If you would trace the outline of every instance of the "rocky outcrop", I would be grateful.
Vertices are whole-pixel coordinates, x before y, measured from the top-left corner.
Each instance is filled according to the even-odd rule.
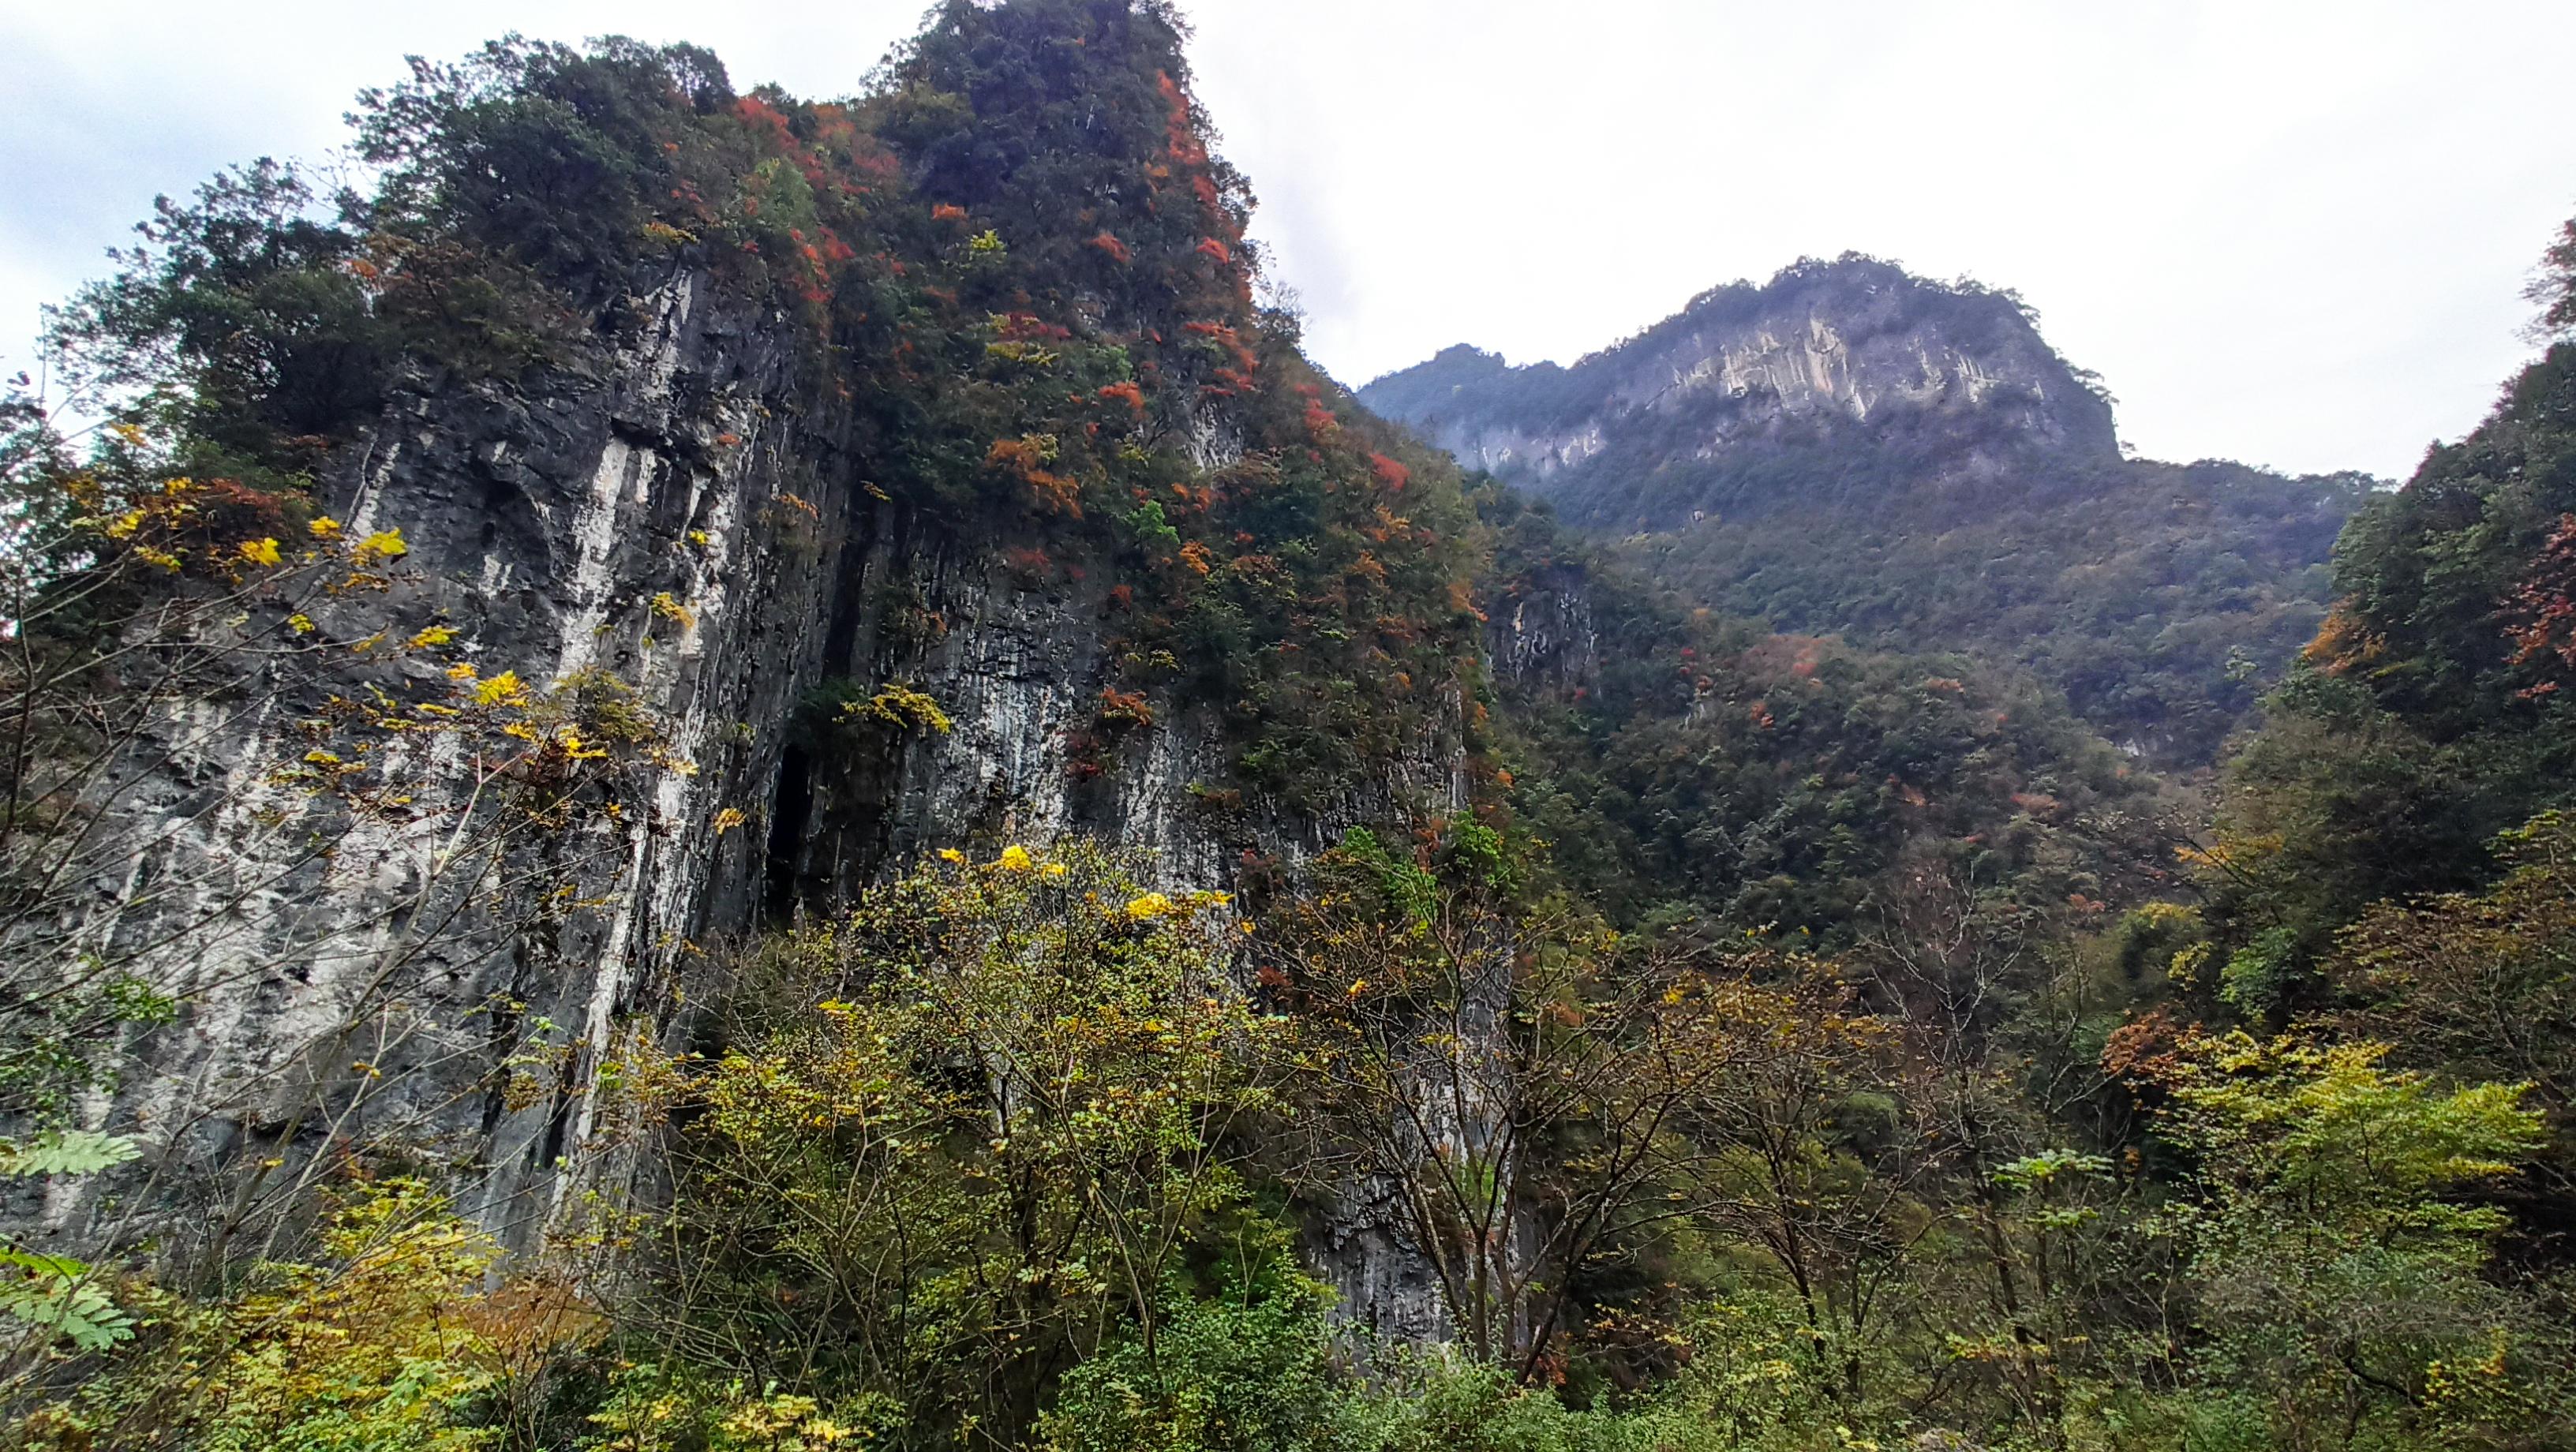
[[[1408,807],[1456,810],[1465,787],[1453,730],[1435,730],[1376,778],[1308,811],[1261,810],[1224,791],[1235,749],[1211,704],[1158,701],[1150,728],[1102,733],[1108,580],[1029,567],[878,495],[830,407],[815,400],[793,325],[684,269],[629,302],[626,331],[524,388],[412,377],[325,486],[321,506],[353,535],[399,529],[409,548],[396,589],[313,607],[318,641],[448,629],[446,660],[570,692],[596,681],[653,724],[657,745],[601,807],[537,831],[501,828],[482,804],[492,780],[456,741],[393,741],[370,765],[400,808],[369,815],[267,781],[328,698],[392,690],[442,672],[434,660],[340,666],[304,698],[210,704],[144,744],[142,780],[113,810],[152,849],[127,877],[190,883],[184,902],[99,881],[92,930],[127,945],[178,993],[182,1016],[135,1048],[140,1071],[92,1119],[137,1128],[152,1152],[132,1177],[63,1185],[29,1228],[63,1246],[212,1237],[308,1190],[344,1152],[362,1149],[432,1166],[485,1225],[521,1247],[542,1243],[589,1192],[651,1178],[649,1137],[627,1133],[611,1086],[631,1045],[675,1043],[686,992],[724,940],[831,904],[925,851],[1088,834],[1142,851],[1174,886],[1224,887],[1247,850],[1293,865],[1353,824]],[[1397,1230],[1357,1191],[1329,1212],[1315,1255],[1354,1319],[1405,1338],[1437,1332],[1436,1290]],[[926,695],[946,721],[864,734],[830,730],[830,704],[892,684]],[[1203,448],[1222,453],[1228,422],[1207,419]]]
[[[181,899],[100,884],[99,932],[150,949],[184,1011],[140,1050],[112,1119],[137,1127],[153,1150],[151,1184],[90,1207],[53,1206],[54,1227],[93,1240],[100,1213],[143,1218],[219,1204],[215,1236],[258,1195],[291,1195],[342,1149],[392,1143],[440,1165],[487,1224],[525,1245],[560,1209],[599,1127],[598,1066],[690,945],[754,919],[762,864],[756,837],[719,813],[761,808],[777,778],[794,701],[827,667],[842,563],[816,522],[847,514],[845,471],[812,465],[821,436],[796,418],[796,353],[766,318],[714,295],[704,277],[682,272],[635,301],[632,332],[526,390],[413,378],[326,485],[321,505],[355,534],[399,529],[410,549],[389,602],[366,594],[312,610],[324,646],[441,626],[465,667],[533,682],[614,681],[656,725],[663,747],[613,812],[585,814],[552,831],[497,819],[489,763],[453,738],[394,739],[369,765],[399,806],[359,815],[263,779],[337,697],[397,690],[435,665],[352,663],[314,690],[207,703],[218,719],[178,722],[149,746],[160,759],[112,810],[155,843],[130,875],[191,885]]]
[[[1939,467],[1972,467],[1979,451],[2041,449],[2085,461],[2117,462],[2109,402],[2042,341],[2025,310],[2009,294],[1924,281],[1888,264],[1851,257],[1791,267],[1762,287],[1740,284],[1705,292],[1678,315],[1568,368],[1548,363],[1514,369],[1497,356],[1462,347],[1368,385],[1359,395],[1374,411],[1409,423],[1460,459],[1557,501],[1571,516],[1603,523],[1669,525],[1716,504],[1730,461],[1826,434],[1846,448],[1895,432],[1941,456]],[[1642,467],[1677,458],[1705,462],[1689,485],[1640,496],[1628,487]]]
[[[1496,681],[1511,690],[1571,695],[1598,683],[1601,642],[1584,570],[1561,564],[1508,584],[1505,593],[1488,611],[1486,650]]]

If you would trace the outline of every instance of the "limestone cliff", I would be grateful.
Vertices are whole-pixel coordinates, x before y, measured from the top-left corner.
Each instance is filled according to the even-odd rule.
[[[1358,408],[1299,354],[1294,320],[1259,306],[1244,180],[1211,153],[1169,8],[1120,0],[994,5],[942,6],[865,96],[826,103],[734,89],[717,59],[695,48],[505,42],[361,101],[360,140],[383,185],[330,222],[286,171],[258,166],[166,207],[148,246],[75,310],[87,355],[176,401],[150,423],[228,512],[198,512],[178,464],[132,482],[175,533],[148,564],[123,534],[102,549],[143,578],[133,631],[181,614],[223,645],[201,691],[157,694],[84,808],[102,828],[48,951],[114,965],[169,1011],[102,1018],[121,1043],[76,1118],[142,1145],[144,1158],[4,1210],[52,1246],[237,1262],[243,1235],[285,1234],[340,1171],[417,1172],[519,1248],[654,1192],[658,1133],[619,1086],[717,1040],[705,1012],[760,929],[824,916],[923,855],[1089,835],[1136,851],[1145,876],[1177,888],[1284,882],[1351,826],[1435,830],[1467,807],[1482,721],[1474,514],[1454,468]],[[1345,1183],[1300,1206],[1317,1269],[1345,1291],[1343,1313],[1401,1338],[1440,1333],[1439,1297],[1372,1184]]]
[[[615,1086],[637,1054],[691,1047],[694,1004],[725,993],[728,952],[765,925],[836,911],[856,889],[932,852],[1090,835],[1139,852],[1171,887],[1228,887],[1247,863],[1286,873],[1353,824],[1437,820],[1463,809],[1476,613],[1456,566],[1455,476],[1410,473],[1391,434],[1310,379],[1290,345],[1255,359],[1246,285],[1223,275],[1183,340],[1220,339],[1219,365],[1176,348],[1154,365],[1162,332],[1077,293],[1057,322],[975,308],[925,281],[941,317],[859,364],[816,344],[813,316],[737,265],[687,257],[630,265],[541,369],[495,378],[416,355],[388,369],[376,408],[339,424],[301,509],[347,536],[401,540],[383,586],[293,602],[254,588],[237,630],[288,661],[158,714],[123,753],[105,812],[114,834],[70,935],[177,1003],[177,1018],[131,1043],[120,1084],[82,1117],[138,1138],[148,1154],[119,1176],[63,1182],[12,1219],[66,1249],[136,1244],[222,1255],[240,1227],[277,1225],[348,1163],[417,1166],[515,1246],[540,1246],[600,1194],[652,1193],[652,1134],[623,1120]],[[513,816],[500,802],[527,765],[496,766],[481,741],[416,729],[458,677],[572,713],[540,729],[549,771],[598,753],[588,699],[648,746],[571,802]],[[1438,1293],[1366,1184],[1317,1212],[1316,1267],[1344,1291],[1344,1314],[1399,1338],[1439,1335]],[[969,499],[922,477],[960,417]],[[363,759],[316,737],[355,710],[385,723]],[[846,708],[895,690],[916,716],[853,731]],[[1070,392],[1054,380],[1080,345],[1120,372]],[[1082,474],[1056,451],[1105,434],[1123,446]],[[993,288],[986,251],[950,244],[965,281]],[[369,785],[363,799],[309,785],[344,768]],[[972,360],[951,374],[908,361],[935,347]]]
[[[1728,477],[1730,461],[1830,435],[1845,449],[1905,439],[1935,448],[1943,468],[1974,468],[1980,455],[2037,448],[2090,464],[2118,459],[2109,403],[2043,342],[2025,311],[2010,294],[1925,281],[1886,263],[1848,257],[1790,267],[1761,287],[1741,283],[1704,293],[1673,318],[1572,365],[1508,366],[1500,357],[1461,346],[1362,389],[1369,407],[1412,424],[1460,459],[1557,501],[1569,517],[1620,525],[1665,525],[1715,507],[1758,503]],[[1689,489],[1642,493],[1631,487],[1641,464],[1677,456],[1708,464]]]
[[[1102,693],[1124,679],[1113,649],[1111,575],[1018,567],[995,545],[871,489],[840,414],[815,407],[793,323],[701,270],[682,266],[613,312],[638,324],[596,338],[575,362],[519,387],[408,374],[322,483],[318,506],[354,533],[398,529],[409,546],[395,590],[314,610],[320,639],[444,627],[464,664],[537,682],[611,681],[657,729],[658,751],[618,802],[555,833],[515,834],[463,867],[458,846],[495,832],[480,763],[452,745],[393,743],[371,768],[400,791],[401,809],[368,818],[262,779],[302,753],[313,712],[433,669],[353,662],[295,696],[211,702],[154,732],[115,814],[151,850],[95,885],[92,933],[121,944],[184,1005],[178,1020],[134,1046],[138,1071],[89,1117],[137,1132],[152,1150],[131,1181],[60,1186],[37,1218],[56,1243],[85,1248],[139,1234],[220,1238],[256,1204],[289,1204],[346,1153],[395,1154],[436,1169],[485,1224],[521,1246],[540,1244],[582,1193],[650,1183],[650,1146],[618,1122],[611,1082],[629,1043],[685,1045],[691,992],[722,991],[720,949],[768,923],[830,910],[852,890],[927,852],[1089,834],[1151,855],[1151,872],[1176,886],[1228,887],[1246,860],[1293,865],[1355,823],[1458,810],[1464,798],[1457,703],[1359,778],[1297,804],[1242,791],[1226,704],[1178,686],[1154,693],[1151,728],[1100,737]],[[1440,1334],[1437,1290],[1363,1185],[1324,1224],[1315,1255],[1354,1318],[1399,1338]],[[945,726],[858,738],[814,729],[817,695],[892,682],[936,702]],[[148,878],[189,885],[178,898],[136,891]],[[1235,427],[1211,408],[1199,437]]]

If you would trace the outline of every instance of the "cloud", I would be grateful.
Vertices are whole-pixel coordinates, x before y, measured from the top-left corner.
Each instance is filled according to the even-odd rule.
[[[2576,131],[2565,126],[2557,59],[2576,50],[2576,6],[2513,0],[2458,7],[2351,0],[2229,0],[2125,6],[1860,0],[1829,7],[1604,0],[1582,7],[1514,0],[1199,0],[1194,61],[1199,88],[1265,203],[1255,227],[1308,311],[1310,347],[1354,384],[1458,342],[1566,361],[1666,315],[1704,287],[1853,248],[2019,290],[2042,311],[2051,340],[2121,396],[2123,432],[2150,454],[2404,474],[2427,440],[2471,427],[2526,349],[2519,286],[2554,225],[2576,206]],[[0,17],[0,127],[0,363],[22,364],[35,306],[91,275],[152,198],[255,154],[312,155],[336,145],[350,94],[397,77],[404,52],[452,56],[510,28],[564,40],[610,31],[712,46],[743,83],[772,79],[801,94],[846,94],[918,20],[923,0],[850,0],[726,10],[668,0],[354,8],[292,0],[251,8],[104,1]]]

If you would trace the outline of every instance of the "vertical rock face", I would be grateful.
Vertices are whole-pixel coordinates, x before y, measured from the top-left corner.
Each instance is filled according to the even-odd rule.
[[[1592,686],[1598,680],[1601,642],[1584,573],[1575,567],[1559,566],[1542,571],[1489,613],[1486,648],[1496,680],[1518,690],[1569,693]]]
[[[409,550],[395,591],[314,610],[319,640],[452,629],[447,658],[534,684],[609,681],[658,726],[659,749],[611,811],[460,852],[490,826],[480,761],[453,741],[393,744],[373,765],[405,807],[365,819],[260,779],[298,753],[317,695],[169,721],[119,816],[157,845],[128,879],[95,883],[95,933],[135,945],[179,987],[186,1013],[137,1049],[145,1067],[97,1117],[139,1125],[154,1148],[148,1184],[55,1199],[36,1228],[71,1246],[148,1231],[222,1236],[227,1209],[299,1191],[342,1149],[391,1145],[434,1162],[486,1225],[522,1247],[541,1242],[575,1191],[649,1170],[601,1089],[631,1036],[669,1038],[676,985],[706,947],[832,901],[922,851],[1089,834],[1152,854],[1154,871],[1179,886],[1222,886],[1247,847],[1293,862],[1396,804],[1449,803],[1462,791],[1454,731],[1434,730],[1378,779],[1309,814],[1212,813],[1195,792],[1233,769],[1220,715],[1204,703],[1158,701],[1153,728],[1097,740],[1100,693],[1116,677],[1103,632],[1105,585],[1015,572],[991,550],[872,495],[825,409],[807,397],[791,324],[682,270],[626,307],[630,331],[523,390],[414,378],[326,483],[322,506],[354,534],[399,529]],[[1355,1319],[1403,1337],[1437,1332],[1437,1288],[1363,1192],[1339,1209],[1315,1251]],[[817,701],[890,684],[926,693],[948,722],[859,738],[815,728]],[[436,661],[341,670],[327,685],[347,696],[443,673]],[[136,884],[149,878],[192,884],[185,902],[156,901]]]
[[[922,852],[1089,834],[1142,850],[1170,884],[1219,887],[1247,860],[1290,868],[1355,825],[1441,823],[1465,809],[1480,715],[1474,512],[1452,470],[1357,408],[1299,354],[1292,321],[1257,305],[1248,188],[1210,149],[1169,7],[1137,0],[945,5],[855,105],[735,93],[712,55],[687,47],[501,45],[363,101],[362,142],[386,177],[372,205],[289,246],[224,212],[206,249],[258,252],[240,271],[274,294],[327,298],[219,337],[144,340],[225,435],[183,438],[257,518],[190,559],[155,550],[152,596],[207,603],[226,645],[254,660],[132,741],[106,819],[137,851],[89,877],[74,927],[183,1005],[119,1060],[132,1069],[90,1122],[140,1134],[149,1162],[60,1194],[40,1218],[67,1246],[158,1240],[237,1259],[236,1227],[279,1224],[339,1164],[421,1169],[513,1244],[539,1244],[597,1188],[651,1180],[650,1144],[616,1087],[703,1028],[685,1005],[724,990],[725,940],[837,904]],[[1403,1334],[1438,1324],[1404,1238],[1355,1191],[1321,1239],[1352,1316]],[[226,268],[151,264],[112,285],[190,316],[245,308]]]
[[[2050,350],[2009,295],[1926,282],[1885,263],[1850,258],[1792,267],[1760,288],[1742,284],[1711,290],[1672,318],[1572,366],[1509,367],[1500,357],[1461,347],[1370,384],[1360,395],[1373,410],[1412,424],[1461,459],[1554,499],[1573,516],[1606,523],[1669,522],[1711,502],[1701,498],[1630,498],[1603,481],[1636,470],[1640,460],[1680,455],[1715,461],[1809,434],[1895,428],[1953,434],[1962,457],[1981,447],[2038,447],[2104,463],[2118,458],[2109,403]]]
[[[280,793],[258,779],[329,699],[284,699],[210,723],[172,723],[158,768],[118,809],[160,840],[135,876],[196,884],[188,901],[141,906],[121,885],[101,884],[101,929],[133,942],[157,936],[188,1011],[141,1051],[149,1072],[127,1083],[137,1123],[162,1147],[158,1194],[134,1204],[192,1204],[191,1186],[269,1159],[291,1181],[343,1146],[400,1141],[458,1173],[486,1221],[523,1242],[537,1236],[599,1124],[590,1085],[645,985],[664,982],[690,943],[752,921],[761,864],[756,835],[717,820],[727,805],[757,810],[776,778],[794,702],[825,666],[843,569],[817,522],[845,512],[846,482],[809,462],[830,440],[781,423],[797,384],[793,352],[766,320],[679,272],[632,307],[640,326],[525,392],[420,381],[397,395],[321,500],[354,533],[399,529],[410,549],[390,605],[366,598],[314,613],[322,641],[445,626],[467,665],[536,683],[616,680],[658,724],[665,747],[616,814],[586,816],[558,833],[504,827],[479,805],[495,788],[484,761],[450,737],[390,745],[373,768],[401,791],[399,809],[362,819]],[[389,667],[350,666],[333,685],[351,697],[438,670],[414,659]],[[295,831],[259,831],[252,823],[284,816]]]

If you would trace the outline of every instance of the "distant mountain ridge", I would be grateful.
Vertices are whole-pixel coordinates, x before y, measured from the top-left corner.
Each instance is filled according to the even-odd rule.
[[[1921,463],[1972,468],[1999,452],[2042,451],[2070,463],[2112,465],[2120,458],[2110,403],[2093,378],[2071,367],[2042,340],[2030,311],[2010,292],[1918,279],[1891,263],[1848,255],[1793,264],[1760,286],[1740,282],[1703,292],[1678,314],[1572,365],[1509,366],[1500,356],[1461,346],[1365,386],[1359,396],[1376,412],[1406,421],[1460,459],[1551,498],[1570,519],[1599,525],[1661,526],[1709,509],[1741,505],[1766,456],[1822,448],[1843,452],[1895,449]],[[1639,487],[1646,473],[1661,475],[1652,490]]]
[[[2047,344],[2030,309],[2011,291],[1917,279],[1891,263],[1848,254],[1704,292],[1676,315],[1572,365],[1520,366],[1459,346],[1360,389],[1361,401],[1479,468],[1546,501],[1568,522],[1607,533],[1650,576],[1694,602],[1791,631],[1914,653],[1960,652],[2018,666],[2057,688],[2105,734],[2167,767],[2204,765],[2324,616],[2327,559],[2341,524],[2378,482],[2358,474],[2293,478],[2223,460],[2178,465],[2122,458],[2109,394]]]

